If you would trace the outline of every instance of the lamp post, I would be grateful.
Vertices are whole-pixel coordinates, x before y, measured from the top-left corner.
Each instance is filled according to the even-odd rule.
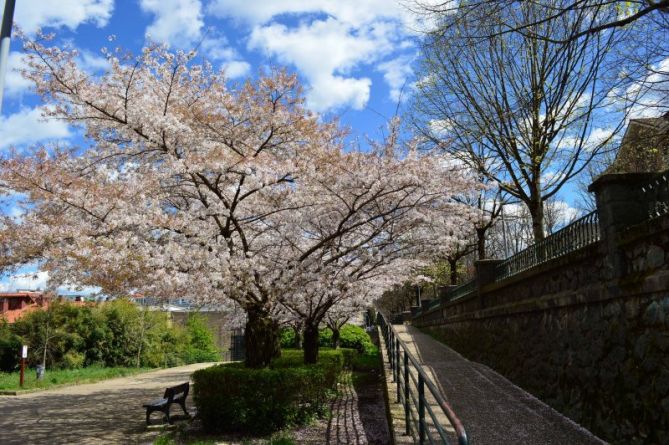
[[[2,108],[4,88],[10,45],[11,32],[15,6],[15,0],[5,0],[4,12],[2,18],[2,25],[0,29],[0,116],[2,112]]]

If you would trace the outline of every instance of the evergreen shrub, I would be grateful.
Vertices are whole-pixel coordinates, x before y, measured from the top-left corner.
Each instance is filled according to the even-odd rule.
[[[282,357],[272,362],[271,367],[260,369],[249,369],[239,363],[223,364],[197,371],[193,375],[194,386],[193,393],[199,416],[205,429],[210,432],[230,432],[254,434],[267,434],[289,426],[304,424],[315,415],[323,414],[329,397],[336,388],[338,377],[344,366],[344,355],[340,350],[322,351],[318,364],[304,365],[302,352],[298,350],[287,350],[282,352]]]

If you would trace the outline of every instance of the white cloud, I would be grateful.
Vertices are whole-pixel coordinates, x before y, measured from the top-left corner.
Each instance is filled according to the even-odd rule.
[[[238,61],[233,61],[227,62],[223,64],[223,68],[228,78],[233,79],[246,76],[250,71],[251,67],[250,64],[244,61],[236,60]]]
[[[294,66],[304,77],[309,84],[306,103],[317,112],[346,107],[363,109],[369,99],[372,80],[366,77],[355,76],[354,71],[362,67],[384,62],[379,68],[390,88],[391,98],[397,99],[410,69],[399,64],[411,58],[399,54],[413,49],[416,18],[401,1],[375,0],[287,0],[277,1],[255,0],[214,0],[209,5],[207,11],[215,16],[228,18],[253,27],[247,47],[252,50],[260,50],[276,58],[280,63]],[[391,54],[395,54],[393,60],[383,62]],[[287,16],[293,24],[288,25]]]
[[[263,50],[271,55],[276,56],[281,63],[295,65],[309,82],[311,87],[307,95],[308,106],[319,112],[348,105],[356,109],[362,109],[368,101],[371,80],[367,78],[343,77],[359,65],[372,63],[393,50],[394,28],[385,22],[376,23],[356,29],[333,18],[306,23],[302,23],[296,28],[291,29],[281,24],[273,24],[255,27],[250,35],[249,48]]]
[[[182,48],[189,48],[201,35],[201,31],[204,24],[202,16],[202,6],[200,0],[140,0],[140,5],[143,11],[147,12],[155,16],[154,21],[146,28],[146,35],[151,37],[152,40],[167,43]]]
[[[105,27],[113,12],[114,0],[34,0],[24,1],[18,0],[16,5],[15,20],[25,31],[32,32],[41,27],[67,27],[73,30],[83,23],[91,23],[98,27]]]
[[[6,75],[5,92],[8,96],[14,97],[19,96],[28,91],[32,83],[21,75],[19,71],[22,69],[26,68],[26,66],[22,59],[22,54],[19,52],[11,52],[9,55]]]
[[[19,290],[46,290],[49,284],[49,271],[39,271],[24,273],[19,273],[4,277],[0,282],[0,292],[15,292]],[[98,293],[102,290],[98,287],[84,286],[80,286],[72,284],[65,284],[56,288],[57,294],[76,294],[89,295]]]
[[[0,139],[0,150],[12,146],[34,143],[49,139],[58,139],[70,137],[70,132],[68,126],[65,122],[52,119],[45,119],[41,117],[42,109],[39,107],[31,109],[23,109],[18,112],[7,117],[0,117],[0,134],[3,136]]]
[[[430,132],[436,136],[441,137],[447,137],[454,127],[453,121],[446,119],[434,119],[429,121]]]
[[[379,70],[384,73],[384,79],[390,88],[390,99],[395,102],[397,102],[401,99],[400,95],[404,94],[404,98],[406,98],[407,90],[406,88],[408,79],[413,75],[413,70],[411,64],[414,58],[412,55],[405,55],[382,63],[378,65]]]
[[[86,72],[94,74],[99,72],[108,70],[110,68],[110,64],[106,57],[86,50],[79,50],[79,67],[86,71]]]
[[[379,0],[287,0],[276,1],[258,0],[215,0],[208,6],[208,11],[214,15],[221,17],[235,18],[254,25],[265,23],[278,15],[299,15],[313,13],[324,13],[342,22],[355,26],[373,22],[381,18],[391,18],[407,22],[413,15],[398,1]]]
[[[221,66],[225,71],[228,78],[232,79],[242,77],[246,75],[250,72],[251,66],[248,62],[242,60],[236,50],[230,46],[227,40],[222,36],[217,38],[205,38],[200,46],[201,51],[209,58],[213,60],[222,62]]]
[[[0,283],[0,291],[34,290],[45,290],[47,286],[49,275],[48,271],[36,271],[38,272],[11,275]]]

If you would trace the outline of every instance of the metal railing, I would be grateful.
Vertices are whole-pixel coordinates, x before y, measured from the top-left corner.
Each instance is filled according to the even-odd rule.
[[[448,292],[447,295],[449,301],[453,301],[464,297],[469,295],[477,290],[476,279],[471,280],[462,284]]]
[[[449,405],[443,398],[437,389],[424,372],[420,363],[409,353],[405,344],[399,337],[392,325],[387,323],[383,314],[379,312],[377,317],[385,342],[386,349],[392,371],[393,380],[396,384],[396,395],[398,403],[403,405],[405,417],[405,433],[417,439],[419,445],[430,444],[449,444],[449,433],[439,420],[435,411],[426,400],[426,389],[434,399],[454,430],[450,435],[456,437],[458,445],[468,445],[469,441],[464,427]]]
[[[668,170],[657,175],[653,180],[641,187],[641,190],[644,202],[648,202],[648,217],[652,219],[669,213],[669,170]]]
[[[593,211],[537,243],[510,257],[497,266],[495,281],[499,281],[553,259],[580,249],[600,240],[599,216],[597,212]]]

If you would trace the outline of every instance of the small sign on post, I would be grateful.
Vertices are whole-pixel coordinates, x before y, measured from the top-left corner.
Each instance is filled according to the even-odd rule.
[[[24,345],[23,344],[21,353],[20,370],[20,387],[23,387],[24,385],[25,362],[25,361],[28,355],[27,353],[28,349],[28,345]]]

